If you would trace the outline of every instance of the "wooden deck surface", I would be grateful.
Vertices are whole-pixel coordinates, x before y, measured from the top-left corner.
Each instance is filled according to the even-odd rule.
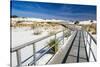
[[[88,62],[89,61],[88,58],[85,45],[84,40],[84,35],[82,30],[78,30],[76,35],[71,45],[70,44],[70,48],[68,48],[68,52],[66,53],[66,57],[65,55],[63,62],[62,60],[62,63],[70,63],[83,62]]]

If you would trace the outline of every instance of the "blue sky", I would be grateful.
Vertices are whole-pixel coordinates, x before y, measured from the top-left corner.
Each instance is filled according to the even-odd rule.
[[[96,20],[96,6],[84,5],[80,5],[66,4],[49,3],[35,2],[21,1],[11,1],[11,15],[16,15],[22,17],[31,17],[36,18],[49,19],[53,19],[68,20],[74,20],[72,21],[79,20]]]

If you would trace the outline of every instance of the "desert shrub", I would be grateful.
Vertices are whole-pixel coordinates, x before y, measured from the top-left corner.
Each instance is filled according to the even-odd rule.
[[[90,24],[92,25],[88,25],[87,31],[92,33],[95,34],[96,34],[96,24]]]
[[[55,31],[51,31],[50,30],[49,35],[52,35],[56,33]]]
[[[36,30],[36,32],[35,30],[33,34],[35,35],[39,35],[43,32],[42,31]]]
[[[71,31],[66,31],[68,32],[64,32],[64,37],[69,37],[71,35]]]
[[[93,20],[89,21],[92,22],[93,22]]]
[[[52,24],[52,22],[47,22],[48,24]]]
[[[79,24],[79,21],[75,21],[74,25],[75,24]]]
[[[59,44],[58,39],[51,39],[48,43],[48,44],[50,47],[54,45],[56,45],[50,49],[54,52],[52,53],[56,53],[58,50],[58,46]]]
[[[96,31],[93,31],[92,34],[96,34]]]
[[[89,28],[88,31],[89,32],[92,30]]]
[[[34,25],[33,24],[31,28],[34,29],[37,27]]]
[[[22,21],[17,21],[17,23],[22,23]]]

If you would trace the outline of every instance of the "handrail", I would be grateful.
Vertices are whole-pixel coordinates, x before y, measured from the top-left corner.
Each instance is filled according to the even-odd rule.
[[[87,32],[92,39],[97,46],[97,42],[94,38],[87,30],[83,28],[83,30]]]
[[[27,46],[31,45],[44,39],[52,36],[57,34],[58,33],[62,32],[63,31],[59,31],[55,33],[50,35],[45,36],[39,39],[34,40],[21,45],[10,49],[11,52],[14,52]],[[63,30],[64,31],[67,29]]]
[[[23,63],[29,59],[37,53],[39,52],[48,46],[47,44],[46,46],[45,46],[38,51],[34,54],[29,57],[23,61],[21,62]]]
[[[11,53],[16,52],[16,55],[18,55],[16,56],[17,57],[17,66],[21,66],[23,63],[26,62],[28,59],[30,59],[31,57],[34,57],[32,62],[30,64],[27,65],[33,65],[34,64],[35,65],[35,62],[40,59],[43,56],[50,50],[55,44],[49,48],[49,49],[42,53],[42,55],[41,55],[37,59],[35,56],[37,53],[38,52],[48,46],[48,45],[45,46],[39,50],[39,51],[35,52],[35,43],[39,42],[39,41],[43,40],[49,37],[51,37],[51,36],[55,36],[56,39],[58,39],[56,36],[58,33],[63,32],[63,34],[62,34],[63,36],[60,37],[61,38],[59,41],[63,40],[63,42],[64,42],[64,33],[66,29],[63,30],[61,31],[56,32],[56,33],[50,35],[45,36],[39,39],[37,39],[33,41],[28,42],[19,46],[10,49],[10,51]],[[23,61],[21,61],[21,53],[20,53],[20,49],[23,49],[23,48],[31,45],[33,46],[33,55],[30,56]],[[63,37],[63,39],[61,37]],[[64,44],[64,43],[63,43]]]
[[[36,60],[37,61],[46,53],[53,47],[58,43],[61,41],[59,41],[57,42],[50,47],[49,49],[44,52],[39,56],[38,55],[38,59],[37,57]],[[32,61],[32,62],[28,64],[31,65],[32,65],[36,62]],[[61,40],[62,40],[62,39],[61,38]]]
[[[90,33],[86,31],[92,39],[97,46],[97,42],[94,38]]]
[[[29,59],[36,54],[48,46],[50,45],[47,45],[45,46],[38,51],[34,54],[29,57],[23,61],[21,62],[23,63]],[[62,40],[62,39],[61,38],[61,40]],[[60,41],[60,40],[59,39],[59,41]]]
[[[57,52],[49,62],[46,63],[49,64],[58,64],[63,62],[64,58],[66,59],[65,56],[68,51],[68,48],[70,48],[70,46],[72,43],[77,34],[77,31],[74,31],[71,35],[67,40],[67,41]]]
[[[34,60],[29,64],[27,65],[32,65],[36,62],[35,61],[37,61],[44,55],[53,47],[56,45],[52,45],[48,50],[44,52],[39,56],[38,57],[37,59],[36,57],[34,62]]]
[[[87,39],[88,45],[89,43],[90,50],[92,53],[94,59],[96,62],[96,59],[92,49],[90,46],[91,45],[88,41]]]
[[[92,39],[96,46],[97,44],[97,42],[94,38],[88,31],[84,30],[86,34],[85,39],[86,37],[86,42],[88,43],[89,47],[89,56],[88,57],[90,58],[90,54],[91,52],[94,60],[95,61],[96,61],[96,57],[95,56],[92,48],[91,47],[91,41]],[[88,41],[88,34],[90,38]],[[90,39],[90,44],[89,42]],[[86,43],[86,45],[87,45],[87,44]],[[89,60],[90,60],[91,59],[89,59]]]

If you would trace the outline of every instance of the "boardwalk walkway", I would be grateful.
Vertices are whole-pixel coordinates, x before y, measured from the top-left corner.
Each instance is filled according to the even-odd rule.
[[[70,44],[70,48],[68,48],[67,47],[68,51],[65,56],[62,62],[63,63],[70,63],[83,62],[88,62],[89,61],[88,58],[86,48],[84,41],[84,35],[82,30],[78,30],[76,35],[71,45]]]
[[[75,29],[71,35],[70,35],[69,39],[66,40],[67,43],[63,43],[63,46],[53,55],[54,56],[50,58],[46,64],[55,64],[68,63],[72,63],[85,62],[96,61],[96,55],[97,57],[96,52],[97,47],[96,43],[97,44],[95,39],[90,35],[92,34],[90,34],[86,31],[85,30],[80,28],[81,29]],[[34,41],[29,42],[17,47],[13,48],[11,48],[11,53],[16,52],[17,57],[16,55],[17,61],[17,66],[22,66],[22,64],[28,60],[32,57],[33,57],[32,61],[27,64],[28,66],[37,65],[39,65],[35,63],[52,49],[51,48],[55,46],[55,44],[54,44],[46,50],[44,51],[38,56],[37,55],[38,52],[43,50],[44,49],[48,46],[50,45],[47,45],[42,48],[38,51],[36,53],[35,46],[37,44],[34,44],[40,41],[49,37],[54,36],[56,40],[57,36],[58,32],[59,33],[58,31],[56,34],[46,36],[42,38],[38,39]],[[21,49],[22,49],[26,47],[31,45],[32,46],[33,54],[23,61],[21,59]],[[64,42],[64,30],[63,31],[59,31],[62,32],[63,32],[62,36],[63,35],[61,40]]]

